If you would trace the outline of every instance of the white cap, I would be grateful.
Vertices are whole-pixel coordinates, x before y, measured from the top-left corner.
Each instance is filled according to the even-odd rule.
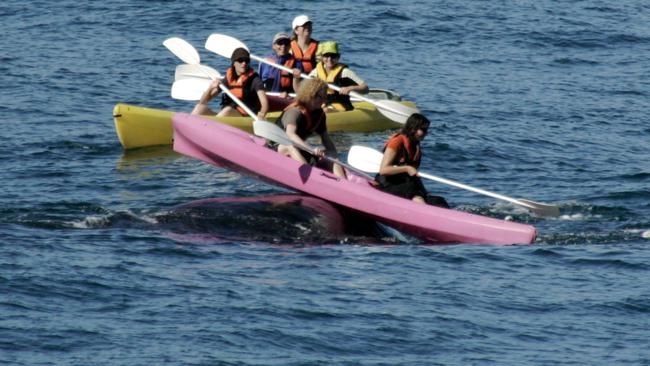
[[[300,15],[295,17],[292,23],[292,29],[294,29],[297,27],[302,26],[307,23],[312,21],[310,19],[307,15]]]

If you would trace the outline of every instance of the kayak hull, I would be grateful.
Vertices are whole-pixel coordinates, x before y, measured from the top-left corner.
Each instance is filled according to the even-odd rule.
[[[172,128],[171,119],[175,112],[166,110],[142,107],[121,103],[114,105],[113,114],[116,132],[120,142],[125,149],[159,145],[172,145]],[[400,128],[402,125],[383,116],[372,104],[365,102],[354,102],[355,109],[351,111],[333,113],[329,113],[327,117],[328,131],[333,132],[367,132],[380,131],[395,128]],[[248,132],[252,132],[252,119],[248,117],[214,117],[210,116],[209,119],[230,125]],[[267,120],[274,121],[279,117],[280,112],[272,112],[267,115]],[[416,107],[412,102],[400,102],[411,107]]]
[[[266,181],[317,197],[371,217],[378,221],[421,239],[434,243],[504,244],[532,244],[536,235],[536,229],[532,226],[418,203],[379,191],[366,178],[350,174],[349,179],[342,179],[324,170],[301,163],[265,147],[263,139],[227,125],[200,116],[178,113],[173,116],[174,140],[174,150],[180,153],[217,166],[256,176]]]

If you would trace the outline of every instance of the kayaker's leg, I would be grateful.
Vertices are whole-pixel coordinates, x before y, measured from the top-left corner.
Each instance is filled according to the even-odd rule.
[[[305,164],[307,164],[306,160],[303,156],[298,149],[293,146],[289,146],[280,144],[277,150],[280,154],[291,157],[292,158]]]
[[[209,101],[219,94],[220,91],[219,86],[220,83],[219,80],[214,80],[211,84],[205,92],[204,92],[192,111],[191,114],[196,115],[215,115],[216,113],[215,111],[211,110],[208,106]]]
[[[237,109],[231,106],[226,106],[216,115],[219,117],[224,117],[228,116],[237,117],[241,117],[242,115]]]
[[[196,115],[208,115],[213,116],[217,113],[208,107],[207,104],[197,104],[192,111],[191,114]]]
[[[333,168],[332,170],[334,174],[338,177],[345,179],[347,179],[347,177],[345,171],[341,165],[337,164],[333,164]]]
[[[418,195],[414,196],[413,195],[412,201],[419,203],[424,204],[426,203],[423,197]]]

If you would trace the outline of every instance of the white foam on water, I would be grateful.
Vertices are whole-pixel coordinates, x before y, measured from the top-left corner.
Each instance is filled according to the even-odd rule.
[[[80,221],[76,221],[68,222],[73,228],[82,229],[92,228],[104,225],[109,222],[108,216],[104,215],[103,216],[97,215],[93,215],[87,217]]]

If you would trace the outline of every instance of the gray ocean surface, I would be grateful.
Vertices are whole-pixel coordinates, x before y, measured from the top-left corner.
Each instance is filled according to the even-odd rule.
[[[381,1],[88,1],[4,1],[0,5],[0,108],[2,123],[0,158],[0,365],[650,365],[650,4],[646,1]],[[203,62],[224,72],[228,61],[202,48],[207,37],[214,32],[236,36],[258,55],[267,54],[274,33],[289,30],[293,17],[306,12],[314,20],[314,39],[339,41],[343,58],[371,87],[394,90],[417,105],[433,123],[426,141],[422,170],[499,193],[560,205],[561,217],[540,219],[512,205],[429,181],[425,185],[460,210],[534,225],[540,233],[531,246],[430,245],[389,230],[355,231],[354,222],[337,231],[332,219],[305,205],[290,203],[293,192],[179,155],[166,146],[124,152],[115,133],[111,109],[118,102],[188,112],[193,104],[169,97],[178,59],[161,45],[167,37],[180,36],[199,48]],[[380,149],[390,130],[365,134],[333,134],[343,154],[355,143]],[[288,195],[290,202],[274,203],[278,195]]]

